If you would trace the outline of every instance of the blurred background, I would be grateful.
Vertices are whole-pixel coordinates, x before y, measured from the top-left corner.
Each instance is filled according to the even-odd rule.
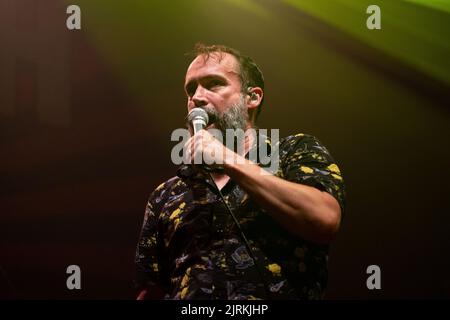
[[[315,135],[328,147],[343,172],[347,189],[347,209],[340,233],[331,246],[327,299],[389,299],[450,298],[450,281],[447,273],[450,268],[450,206],[449,202],[450,156],[448,139],[450,135],[450,0],[378,1],[352,0],[257,0],[124,1],[0,0],[0,297],[6,299],[133,299],[134,253],[148,195],[157,185],[176,173],[170,159],[172,129],[185,126],[186,102],[183,90],[184,76],[191,57],[185,55],[197,42],[227,44],[254,58],[263,71],[266,79],[265,104],[258,123],[260,128],[279,128],[281,136],[302,132]],[[66,289],[66,267],[73,264],[81,266],[81,290]],[[371,3],[381,7],[381,30],[368,30],[366,9]],[[81,30],[68,30],[66,7],[76,3],[81,9]],[[381,290],[368,290],[366,268],[374,264],[381,268]]]

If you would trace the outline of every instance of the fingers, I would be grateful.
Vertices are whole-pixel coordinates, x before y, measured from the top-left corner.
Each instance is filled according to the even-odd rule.
[[[191,156],[193,153],[193,141],[192,137],[188,139],[188,140],[183,147],[183,163],[186,164],[191,164],[192,162]]]
[[[210,158],[214,158],[215,153],[214,150],[217,146],[214,145],[216,141],[214,137],[210,133],[205,130],[201,130],[194,135],[190,137],[183,148],[184,156],[183,158],[185,162],[183,163],[198,164],[203,164],[204,161],[210,164]],[[204,160],[208,159],[208,161]]]
[[[204,140],[201,132],[205,130],[201,130],[201,131],[194,135],[190,137],[184,146],[183,151],[183,159],[184,163],[189,164],[201,164],[202,162],[202,156],[201,158],[202,150],[202,140]]]

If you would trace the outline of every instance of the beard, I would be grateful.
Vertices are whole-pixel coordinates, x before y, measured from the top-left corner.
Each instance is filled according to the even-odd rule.
[[[244,132],[246,131],[248,120],[248,114],[247,109],[245,105],[244,95],[240,93],[239,101],[227,107],[224,112],[220,113],[213,107],[208,105],[201,108],[207,112],[209,119],[209,124],[214,124],[215,128],[221,132],[223,140],[223,144],[227,146],[226,135],[226,130],[229,129],[235,130],[240,129]],[[187,122],[186,126],[190,129],[191,124]]]
[[[225,137],[226,129],[234,129],[232,130],[240,129],[244,131],[247,129],[248,115],[243,95],[241,94],[238,102],[231,105],[227,107],[223,113],[219,113],[215,108],[211,107],[206,107],[205,110],[210,118],[210,123],[215,125],[216,128],[221,131],[223,136]]]

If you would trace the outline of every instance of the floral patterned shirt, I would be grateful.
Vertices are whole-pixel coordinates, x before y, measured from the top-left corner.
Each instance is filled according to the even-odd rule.
[[[136,286],[140,288],[158,286],[164,290],[166,299],[321,299],[327,282],[328,245],[314,243],[293,235],[276,222],[266,211],[258,206],[239,185],[230,179],[221,191],[226,202],[236,217],[251,248],[252,254],[248,251],[239,231],[212,182],[201,173],[193,173],[190,166],[184,164],[178,171],[178,175],[163,183],[153,191],[148,201],[135,259],[137,271]],[[279,165],[275,175],[286,180],[310,186],[329,193],[338,201],[343,215],[345,203],[344,183],[340,170],[328,151],[315,137],[305,134],[297,134],[279,140]],[[264,139],[262,143],[271,144],[270,140]]]

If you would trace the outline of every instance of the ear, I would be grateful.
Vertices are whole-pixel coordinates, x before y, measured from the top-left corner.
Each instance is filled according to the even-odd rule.
[[[263,98],[264,93],[262,89],[259,87],[249,87],[247,91],[246,101],[246,105],[248,109],[249,113],[254,111],[260,105]]]

